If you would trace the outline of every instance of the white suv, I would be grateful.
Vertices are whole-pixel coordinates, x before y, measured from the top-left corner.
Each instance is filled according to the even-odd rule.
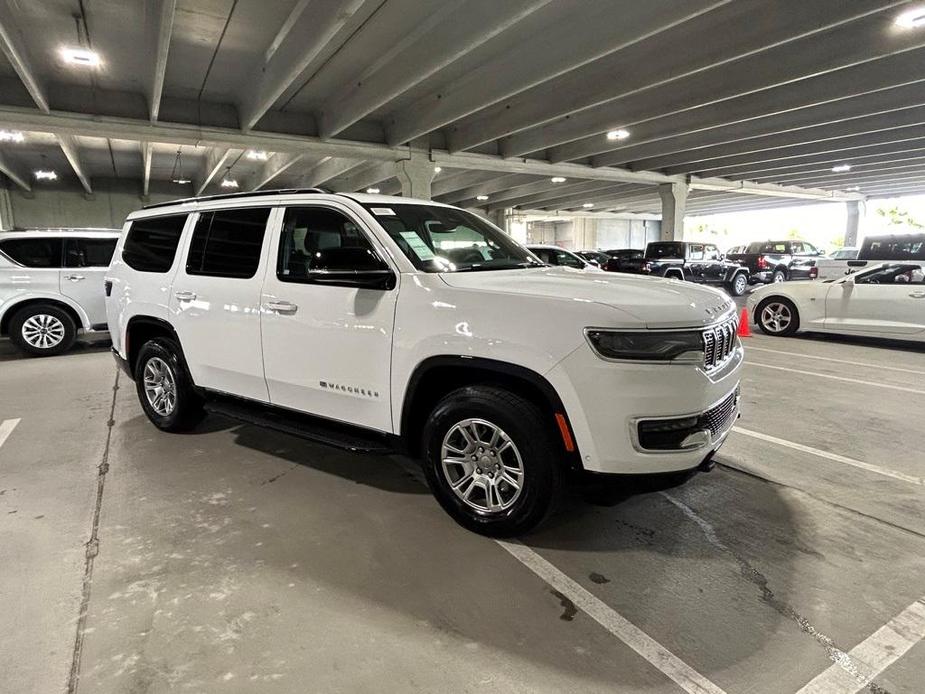
[[[107,330],[104,291],[104,276],[120,234],[114,230],[56,229],[52,230],[35,230],[0,233],[0,335],[8,336],[19,348],[30,354],[43,356],[58,354],[70,348],[79,332],[103,331]]]
[[[129,216],[107,280],[107,306],[116,358],[135,381],[142,408],[157,427],[174,432],[192,427],[207,410],[357,450],[403,450],[422,460],[431,489],[445,510],[464,526],[485,534],[510,535],[530,529],[550,512],[566,469],[611,473],[657,473],[690,470],[707,463],[737,418],[742,348],[736,337],[735,304],[721,292],[679,281],[626,275],[585,274],[546,266],[500,230],[470,212],[428,201],[308,190],[239,194],[150,206]]]

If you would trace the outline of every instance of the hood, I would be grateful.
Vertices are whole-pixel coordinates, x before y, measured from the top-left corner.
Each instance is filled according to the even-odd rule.
[[[454,288],[594,303],[608,306],[630,315],[651,329],[701,327],[735,315],[735,303],[720,291],[683,281],[616,273],[586,273],[557,268],[531,269],[444,273],[439,276],[445,283]]]

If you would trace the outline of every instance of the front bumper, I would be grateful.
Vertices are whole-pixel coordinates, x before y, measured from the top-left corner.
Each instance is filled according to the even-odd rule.
[[[743,349],[738,342],[729,360],[714,372],[707,373],[702,367],[688,364],[662,364],[618,363],[601,360],[589,347],[576,350],[547,374],[547,378],[560,395],[569,418],[584,469],[593,472],[631,474],[674,472],[696,468],[713,454],[724,442],[740,413],[738,391],[743,359]],[[678,420],[693,417],[692,431],[703,432],[685,441],[685,447],[671,450],[650,450],[639,441],[640,422]],[[713,427],[702,418],[713,416],[717,417]],[[729,406],[717,411],[724,402]]]

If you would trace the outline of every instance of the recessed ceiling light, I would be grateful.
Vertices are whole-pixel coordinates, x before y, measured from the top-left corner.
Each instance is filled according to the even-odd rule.
[[[231,188],[238,189],[239,185],[238,181],[235,179],[224,178],[221,182],[221,188]]]
[[[35,178],[38,180],[57,180],[58,177],[55,171],[51,170],[36,170],[34,173]]]
[[[181,185],[185,185],[191,183],[191,179],[183,178],[177,178],[172,180],[173,183]]]
[[[364,191],[368,194],[378,194],[380,193],[380,189],[376,187],[369,187]]]
[[[62,48],[61,55],[66,62],[81,66],[96,67],[100,65],[100,56],[95,52],[90,50],[79,48]]]
[[[627,139],[630,135],[629,131],[622,129],[618,129],[607,132],[606,136],[608,140],[620,140]]]
[[[860,186],[851,186],[846,188],[846,191],[851,192],[856,192],[860,190]]]
[[[851,166],[848,164],[839,164],[831,168],[832,172],[838,173],[847,172],[851,170]]]
[[[479,201],[486,201],[490,198],[489,197],[488,195],[477,195],[476,198]]]
[[[268,153],[263,150],[252,150],[254,149],[246,151],[246,158],[250,160],[265,161],[268,159]]]
[[[905,28],[915,28],[925,26],[925,6],[905,12],[898,16],[894,22],[899,26]]]
[[[555,176],[550,179],[552,183],[562,183],[566,182],[567,178],[560,176]]]
[[[0,142],[15,142],[20,143],[24,141],[24,134],[20,131],[0,130]]]
[[[584,208],[592,208],[594,207],[594,203],[585,203],[581,206]]]
[[[434,168],[434,172],[436,173],[440,173],[442,171],[442,167],[438,166],[435,166]]]

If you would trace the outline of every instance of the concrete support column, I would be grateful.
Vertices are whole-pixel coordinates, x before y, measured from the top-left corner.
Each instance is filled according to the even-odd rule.
[[[426,138],[420,138],[411,142],[409,149],[410,158],[396,162],[396,175],[402,187],[402,196],[427,200],[431,200],[431,183],[435,175],[434,166],[429,157],[429,144]]]
[[[0,231],[11,230],[14,226],[12,203],[9,189],[0,186]]]
[[[860,201],[851,201],[846,202],[847,218],[846,228],[844,238],[844,245],[848,247],[853,247],[857,245],[860,214]]]
[[[491,222],[508,234],[510,234],[510,217],[512,213],[512,208],[504,208],[495,210],[488,215]]]
[[[668,183],[659,185],[659,193],[662,205],[661,234],[661,240],[666,241],[683,240],[685,210],[689,187],[686,183]]]

